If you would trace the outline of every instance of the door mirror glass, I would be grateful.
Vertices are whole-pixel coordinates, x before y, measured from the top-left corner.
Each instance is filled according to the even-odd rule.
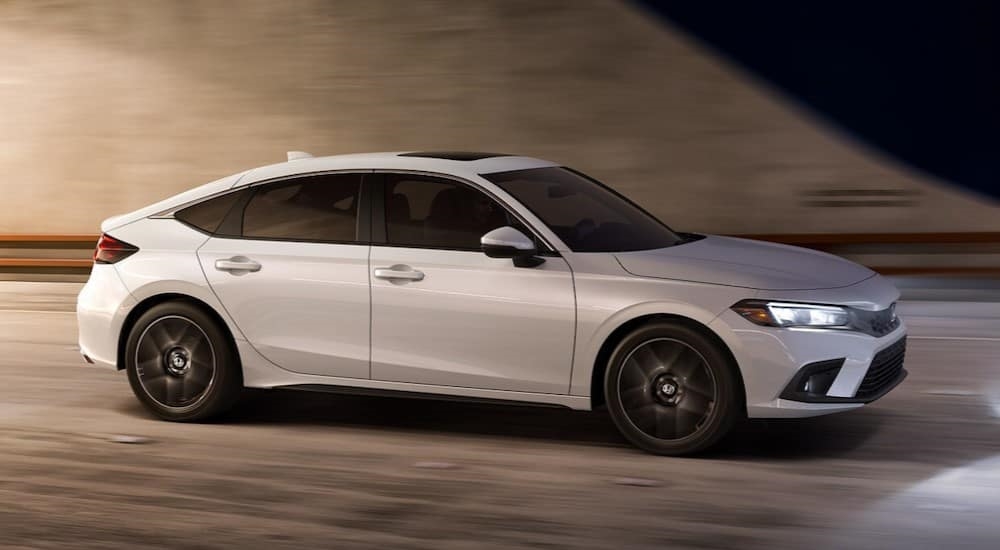
[[[534,267],[541,264],[544,260],[536,256],[538,250],[533,240],[520,231],[510,226],[505,226],[490,231],[481,237],[481,246],[484,253],[491,258],[508,258],[513,259],[516,266],[521,267]]]

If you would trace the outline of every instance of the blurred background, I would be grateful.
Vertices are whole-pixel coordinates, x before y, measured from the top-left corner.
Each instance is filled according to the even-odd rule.
[[[0,4],[0,162],[5,176],[0,183],[0,233],[96,233],[101,220],[248,167],[283,161],[287,149],[323,154],[394,150],[466,149],[511,152],[554,159],[585,171],[623,191],[676,228],[719,233],[816,233],[1000,231],[997,203],[910,164],[838,125],[851,117],[818,111],[782,79],[816,72],[840,84],[827,94],[859,96],[855,111],[876,106],[870,118],[909,105],[901,99],[924,98],[922,119],[897,112],[897,131],[917,140],[926,123],[945,111],[954,118],[959,103],[931,103],[933,77],[892,95],[865,64],[873,55],[840,27],[841,41],[830,44],[839,59],[817,54],[798,65],[779,54],[824,46],[777,34],[798,14],[788,14],[771,29],[742,11],[773,17],[781,10],[715,5],[716,17],[700,20],[692,7],[610,0],[556,1],[509,0],[404,2],[392,0],[266,0],[106,1],[8,0]],[[744,51],[715,37],[741,37],[754,45],[787,38],[770,60],[787,63],[764,74],[723,50]],[[830,16],[818,8],[802,14],[804,30]],[[884,28],[885,44],[908,37],[901,29]],[[944,148],[964,135],[934,136]],[[955,47],[947,42],[932,45],[935,51]],[[872,16],[870,10],[856,14],[861,22]]]
[[[248,547],[608,547],[918,548],[952,544],[989,548],[1000,536],[993,524],[1000,511],[1000,398],[996,358],[1000,356],[1000,215],[997,199],[1000,74],[998,9],[994,3],[743,3],[594,0],[294,0],[0,1],[0,278],[15,280],[0,286],[0,401],[0,545]],[[911,327],[910,380],[878,405],[850,415],[791,423],[755,423],[718,455],[696,460],[660,459],[631,451],[603,415],[369,398],[271,395],[253,398],[226,425],[170,426],[150,420],[133,402],[122,377],[79,367],[72,311],[78,281],[85,278],[100,221],[231,173],[283,160],[288,149],[321,155],[370,151],[455,149],[509,152],[552,159],[580,169],[613,186],[679,230],[744,235],[832,250],[894,276],[907,299],[900,308]]]

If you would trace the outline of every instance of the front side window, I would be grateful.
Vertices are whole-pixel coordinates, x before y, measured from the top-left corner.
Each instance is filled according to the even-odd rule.
[[[362,176],[358,174],[320,174],[269,184],[258,189],[244,210],[242,234],[245,238],[254,238],[322,242],[353,242],[357,240],[358,207]]]
[[[619,252],[663,248],[683,242],[682,238],[652,216],[628,200],[586,176],[563,167],[546,167],[486,174],[481,175],[509,193],[537,216],[575,252]]]
[[[466,250],[477,250],[481,248],[480,239],[484,234],[496,228],[509,225],[520,228],[518,224],[501,205],[482,192],[456,182],[433,177],[389,174],[386,179],[385,206],[387,240],[389,245]]]

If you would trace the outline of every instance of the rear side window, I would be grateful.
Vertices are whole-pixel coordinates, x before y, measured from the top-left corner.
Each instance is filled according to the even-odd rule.
[[[298,178],[267,185],[258,189],[244,209],[242,237],[315,242],[353,242],[357,241],[358,209],[362,176],[358,174],[325,174]]]
[[[195,228],[208,233],[215,233],[226,216],[242,195],[242,191],[236,191],[207,200],[201,202],[183,209],[174,214],[174,218]]]

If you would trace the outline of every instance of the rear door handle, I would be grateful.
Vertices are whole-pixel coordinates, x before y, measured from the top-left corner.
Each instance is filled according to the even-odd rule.
[[[396,265],[386,268],[377,268],[373,271],[376,278],[390,280],[397,280],[420,281],[424,279],[424,273],[413,269],[407,266]]]
[[[256,272],[261,270],[261,264],[242,256],[236,256],[231,258],[216,260],[215,265],[216,270],[231,272]]]

